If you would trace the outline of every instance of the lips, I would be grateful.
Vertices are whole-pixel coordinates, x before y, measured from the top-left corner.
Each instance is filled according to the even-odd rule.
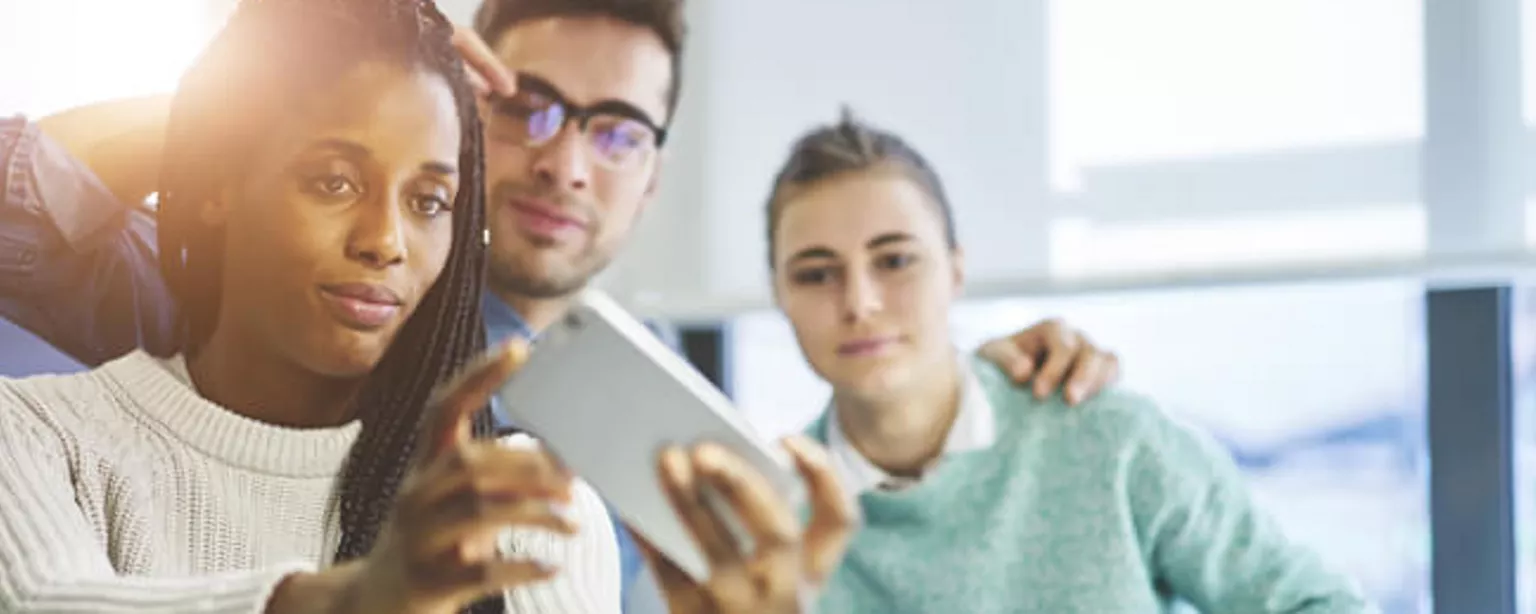
[[[587,225],[583,220],[549,203],[533,199],[513,198],[506,204],[513,214],[517,224],[523,231],[545,240],[555,240],[569,237],[584,231]]]
[[[897,336],[886,336],[882,337],[873,337],[853,340],[840,344],[837,349],[838,354],[847,357],[859,357],[876,355],[882,353],[898,341]]]
[[[403,308],[403,301],[397,293],[382,285],[359,283],[321,285],[320,294],[330,309],[346,326],[359,330],[375,330],[383,327],[395,319]]]

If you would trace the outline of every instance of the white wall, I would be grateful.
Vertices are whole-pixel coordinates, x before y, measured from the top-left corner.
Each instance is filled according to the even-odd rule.
[[[777,0],[773,2],[694,3],[683,116],[663,196],[609,284],[641,311],[706,317],[765,305],[767,288],[762,207],[771,177],[795,135],[833,119],[842,103],[907,137],[938,166],[954,203],[974,288],[1021,280],[1350,261],[1421,257],[1427,248],[1425,211],[1419,197],[1419,141],[1423,132],[1422,34],[1418,7],[1395,0],[1362,0],[1342,9],[1325,0],[1245,0],[1240,11],[1225,0],[1166,0],[1154,9],[1134,0],[1079,0],[1052,2],[881,0]]]
[[[662,195],[604,284],[644,312],[712,314],[766,304],[762,203],[772,174],[795,134],[834,119],[841,103],[904,135],[933,160],[951,193],[975,288],[1009,287],[1007,282],[1117,274],[1160,275],[1225,267],[1246,271],[1281,265],[1333,266],[1339,263],[1420,257],[1431,248],[1431,219],[1446,227],[1447,211],[1430,216],[1421,193],[1425,120],[1433,115],[1454,133],[1488,129],[1472,120],[1478,109],[1507,108],[1510,87],[1482,88],[1478,101],[1430,114],[1425,91],[1441,91],[1452,103],[1467,79],[1426,82],[1425,40],[1456,41],[1425,29],[1420,2],[1299,0],[1168,0],[1149,5],[1139,0],[959,0],[945,4],[921,0],[690,1],[691,31],[681,112],[668,148]],[[0,84],[0,112],[43,113],[98,98],[167,90],[233,0],[51,0],[0,3],[0,57],[15,58]],[[1497,248],[1507,249],[1528,215],[1484,212],[1474,229],[1498,230]],[[1433,177],[1474,176],[1485,163],[1477,156],[1443,148],[1430,158],[1455,162]],[[479,0],[439,0],[446,14],[467,24]],[[1477,149],[1490,140],[1436,140]],[[1497,73],[1506,83],[1514,73],[1506,62]],[[1484,59],[1503,49],[1485,45]]]
[[[472,18],[475,10],[479,4],[479,0],[438,0],[437,4],[439,8],[445,15],[459,23],[468,25],[472,22]]]
[[[761,302],[767,290],[763,205],[772,176],[795,136],[814,125],[833,121],[844,102],[869,120],[898,129],[940,169],[959,208],[958,223],[978,274],[1004,274],[1043,265],[1044,164],[1043,100],[1021,84],[1043,79],[1043,40],[1029,33],[1042,27],[1038,5],[1004,0],[970,0],[960,12],[951,5],[915,0],[777,0],[773,2],[691,3],[692,30],[678,143],[671,147],[663,197],[636,239],[615,288],[631,292],[637,306],[665,310],[688,303]]]

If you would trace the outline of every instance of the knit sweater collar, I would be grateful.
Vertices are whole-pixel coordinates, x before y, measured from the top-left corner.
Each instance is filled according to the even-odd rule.
[[[187,375],[184,358],[179,355],[168,359],[159,359],[141,351],[136,351],[103,365],[101,372],[119,388],[120,400],[130,405],[129,409],[148,419],[191,447],[215,459],[256,472],[295,477],[317,477],[337,475],[360,431],[360,422],[354,421],[338,427],[303,429],[277,426],[250,419],[205,399],[198,394]]]

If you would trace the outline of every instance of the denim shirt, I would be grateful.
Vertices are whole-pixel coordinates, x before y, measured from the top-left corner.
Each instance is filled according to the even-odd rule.
[[[22,117],[0,118],[0,318],[26,330],[91,368],[142,347],[163,354],[175,345],[176,306],[158,266],[156,222],[149,212],[122,204],[83,162]],[[496,343],[514,336],[533,339],[532,331],[508,305],[486,291],[483,304],[489,342]],[[644,564],[632,538],[614,515],[622,568],[622,589],[626,594]],[[4,377],[23,373],[0,373]]]
[[[117,200],[83,163],[23,118],[0,118],[0,316],[23,328],[91,368],[141,347],[164,352],[174,340],[175,306],[158,267],[154,219],[146,212],[125,206]]]

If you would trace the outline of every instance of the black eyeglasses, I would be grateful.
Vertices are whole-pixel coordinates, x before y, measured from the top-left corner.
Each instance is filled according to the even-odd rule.
[[[510,97],[493,96],[490,101],[492,113],[487,128],[491,138],[531,147],[539,147],[554,139],[568,123],[575,122],[586,143],[602,165],[615,170],[629,169],[644,161],[664,144],[667,131],[648,117],[646,113],[626,102],[608,99],[587,108],[571,103],[551,85],[541,79],[524,74],[517,74],[517,93]]]

